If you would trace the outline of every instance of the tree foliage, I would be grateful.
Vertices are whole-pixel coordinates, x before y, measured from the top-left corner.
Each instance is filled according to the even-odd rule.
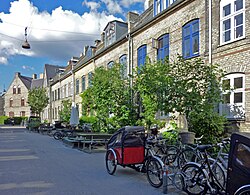
[[[135,121],[133,118],[133,108],[131,102],[131,89],[129,85],[129,81],[121,76],[121,65],[115,64],[112,68],[106,69],[103,67],[96,68],[93,77],[93,85],[81,94],[82,102],[83,114],[88,114],[93,113],[97,116],[99,124],[99,128],[103,131],[112,131],[122,126],[131,124]]]
[[[140,68],[135,77],[135,89],[139,94],[141,103],[143,108],[141,113],[147,125],[150,125],[155,122],[155,116],[158,111],[163,111],[166,113],[172,113],[177,112],[186,116],[189,130],[196,132],[198,134],[207,134],[209,137],[212,133],[215,136],[219,134],[223,131],[224,120],[225,118],[220,116],[216,113],[214,111],[215,106],[221,101],[221,91],[220,80],[223,75],[222,71],[218,65],[209,65],[204,63],[199,57],[191,60],[185,60],[180,56],[173,62],[169,62],[168,60],[151,63],[148,60],[146,64]],[[204,125],[202,130],[199,122]],[[199,117],[199,121],[195,120]]]
[[[33,88],[35,89],[31,89],[28,94],[28,103],[31,108],[31,111],[37,115],[41,116],[40,115],[40,114],[48,104],[49,102],[49,98],[48,98],[46,93],[46,89],[42,88]]]
[[[71,108],[72,104],[71,100],[63,100],[62,103],[62,107],[60,111],[59,112],[59,117],[61,121],[68,123],[70,122]]]

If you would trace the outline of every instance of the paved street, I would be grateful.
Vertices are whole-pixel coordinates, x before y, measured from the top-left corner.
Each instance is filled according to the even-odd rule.
[[[88,154],[65,146],[59,141],[54,140],[52,137],[35,133],[26,132],[25,128],[15,127],[8,127],[0,126],[0,195],[7,195],[11,194],[18,195],[26,194],[41,195],[54,194],[52,195],[77,194],[89,194],[93,195],[97,194],[144,194],[142,195],[162,194],[162,188],[156,189],[150,186],[147,181],[146,176],[131,169],[127,169],[119,168],[114,176],[110,176],[106,171],[104,160],[104,153],[98,153]],[[180,194],[180,192],[172,192],[168,194]]]

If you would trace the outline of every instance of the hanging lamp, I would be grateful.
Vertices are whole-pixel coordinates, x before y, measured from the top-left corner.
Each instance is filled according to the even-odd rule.
[[[31,48],[30,45],[27,40],[27,27],[25,27],[25,40],[23,44],[22,43],[22,48],[25,49],[30,49]]]

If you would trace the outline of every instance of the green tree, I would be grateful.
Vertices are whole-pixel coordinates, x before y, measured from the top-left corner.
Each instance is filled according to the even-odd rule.
[[[141,115],[148,126],[155,122],[156,113],[160,110],[166,113],[171,113],[178,112],[186,116],[189,130],[196,132],[198,134],[207,134],[208,136],[212,135],[216,136],[222,133],[225,120],[225,118],[220,116],[216,113],[214,111],[215,106],[221,101],[221,91],[220,80],[223,75],[222,71],[218,65],[209,65],[204,63],[199,57],[191,60],[185,60],[179,56],[175,62],[169,62],[168,60],[151,63],[147,59],[147,63],[138,70],[135,76],[135,90],[139,93],[142,106],[143,107]],[[204,125],[204,128],[201,130],[197,120],[198,116],[207,116],[205,117],[199,117],[201,123],[212,124],[218,124],[213,126]],[[208,139],[213,140],[213,137],[212,137]]]
[[[46,89],[42,88],[33,88],[35,89],[31,89],[28,94],[28,103],[31,108],[31,111],[37,115],[40,116],[40,114],[48,104],[49,103],[49,99],[46,94]]]
[[[63,100],[62,103],[62,107],[60,111],[59,112],[59,117],[61,121],[68,123],[70,122],[71,108],[72,104],[71,100]]]
[[[122,126],[127,125],[133,124],[135,121],[133,117],[133,109],[131,101],[131,90],[128,79],[122,77],[121,70],[121,65],[115,64],[112,68],[106,69],[103,67],[96,68],[93,77],[93,85],[81,94],[82,102],[83,114],[88,114],[91,112],[95,114],[98,119],[99,124],[99,128],[103,131],[107,131],[111,132]]]

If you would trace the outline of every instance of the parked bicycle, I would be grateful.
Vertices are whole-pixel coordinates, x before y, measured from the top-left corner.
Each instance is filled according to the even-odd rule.
[[[57,130],[53,135],[54,139],[58,140],[63,138],[66,137],[74,137],[75,135],[74,131],[72,130]]]

